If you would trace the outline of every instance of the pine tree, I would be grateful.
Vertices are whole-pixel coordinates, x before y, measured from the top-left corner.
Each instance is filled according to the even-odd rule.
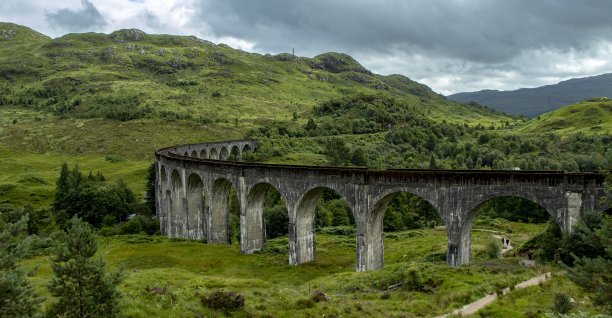
[[[70,178],[70,171],[66,162],[64,162],[61,168],[60,175],[56,183],[56,191],[53,206],[56,211],[63,209],[63,206],[67,196],[70,189],[69,176]]]
[[[120,295],[116,287],[121,280],[120,273],[107,274],[105,268],[105,263],[102,258],[93,259],[97,249],[97,243],[93,232],[88,224],[75,217],[71,221],[71,227],[67,232],[63,241],[58,247],[52,265],[56,277],[52,279],[49,289],[58,300],[50,308],[48,314],[53,317],[59,316],[64,317],[119,317],[119,310],[118,303]]]
[[[145,203],[150,210],[155,214],[156,204],[156,197],[155,188],[156,174],[155,163],[152,163],[148,168],[146,188],[145,199]]]
[[[40,301],[33,288],[26,279],[26,274],[17,265],[17,260],[24,256],[28,252],[31,242],[30,238],[26,236],[26,232],[28,217],[27,215],[17,222],[4,224],[0,223],[0,317],[32,317],[36,315]]]

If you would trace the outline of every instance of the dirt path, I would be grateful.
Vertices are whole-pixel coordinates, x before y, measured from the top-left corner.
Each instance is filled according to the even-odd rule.
[[[494,302],[499,296],[495,293],[486,296],[474,302],[457,309],[450,313],[435,317],[438,318],[446,318],[450,316],[463,316],[470,315],[475,313],[479,310]],[[537,285],[550,279],[552,274],[549,272],[520,283],[514,286],[514,289],[519,289],[526,288],[532,286]],[[504,295],[510,292],[510,288],[507,287],[502,290],[502,294]]]

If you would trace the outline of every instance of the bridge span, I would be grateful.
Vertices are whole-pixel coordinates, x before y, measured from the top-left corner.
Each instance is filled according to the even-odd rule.
[[[601,200],[604,196],[603,176],[596,173],[570,173],[559,171],[443,170],[372,170],[365,168],[325,167],[253,163],[240,161],[244,152],[255,150],[258,142],[254,140],[232,141],[174,146],[156,151],[156,211],[163,235],[194,239],[206,239],[208,243],[230,243],[230,218],[228,198],[231,187],[235,188],[240,204],[240,244],[242,253],[250,254],[265,248],[266,240],[263,212],[267,190],[274,188],[280,193],[288,209],[289,264],[295,265],[316,260],[315,231],[315,207],[324,189],[332,189],[346,200],[354,216],[356,227],[356,271],[378,270],[384,266],[383,217],[388,204],[401,192],[407,192],[421,197],[434,207],[444,222],[448,237],[447,263],[453,267],[470,262],[471,230],[479,206],[493,198],[513,196],[529,200],[543,207],[564,231],[571,231],[585,211],[604,211]]]

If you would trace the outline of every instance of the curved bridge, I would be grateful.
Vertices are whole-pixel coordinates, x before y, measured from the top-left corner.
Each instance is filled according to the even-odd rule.
[[[284,199],[289,215],[289,263],[295,265],[315,260],[315,208],[322,191],[327,188],[335,191],[346,200],[354,216],[356,227],[356,270],[363,271],[382,268],[384,264],[383,229],[383,216],[387,206],[398,193],[405,192],[420,196],[431,204],[443,219],[448,235],[447,263],[454,267],[470,261],[471,238],[470,232],[478,207],[488,200],[498,197],[515,196],[530,200],[545,208],[562,229],[571,231],[585,211],[604,211],[601,199],[604,195],[603,176],[596,173],[569,173],[554,171],[437,170],[372,170],[361,168],[317,167],[240,162],[243,152],[256,149],[257,140],[236,141],[183,145],[161,149],[156,152],[156,185],[157,197],[156,212],[161,224],[161,230],[166,236],[199,239],[206,238],[208,243],[230,243],[228,195],[232,186],[236,189],[240,207],[240,243],[242,252],[248,254],[264,249],[266,245],[265,227],[263,213],[266,194],[269,188],[275,188]]]

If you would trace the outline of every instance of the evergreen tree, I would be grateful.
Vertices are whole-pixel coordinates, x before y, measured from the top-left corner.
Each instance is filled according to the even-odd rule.
[[[315,122],[313,118],[309,118],[309,119],[305,127],[306,132],[307,131],[311,131],[316,129],[317,128],[317,124]]]
[[[17,260],[25,256],[30,248],[31,242],[30,237],[26,237],[26,230],[29,216],[25,215],[18,222],[2,224],[0,219],[0,317],[32,317],[36,315],[40,300],[32,287],[26,278],[26,274],[17,265]]]
[[[57,248],[52,265],[55,275],[48,288],[58,300],[49,308],[48,315],[54,317],[119,317],[119,310],[118,303],[120,295],[116,287],[121,279],[119,273],[108,274],[105,269],[105,264],[102,258],[93,259],[98,247],[93,231],[88,224],[75,217],[71,221],[71,226],[61,243]]]
[[[151,212],[155,213],[156,205],[156,197],[155,188],[156,174],[155,163],[152,163],[149,167],[147,172],[147,176],[146,180],[147,180],[146,186],[145,201],[146,206],[151,210]]]

